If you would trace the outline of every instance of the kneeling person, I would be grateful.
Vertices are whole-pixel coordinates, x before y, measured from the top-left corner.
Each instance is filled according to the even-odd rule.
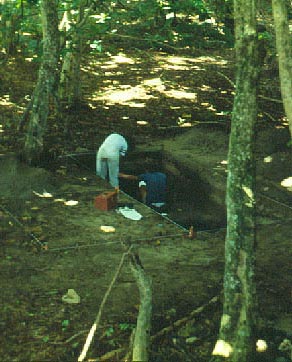
[[[165,206],[166,196],[166,181],[167,179],[165,174],[160,172],[147,172],[138,176],[139,185],[139,189],[142,202],[149,206],[153,206],[159,209]]]
[[[166,194],[167,178],[165,174],[161,172],[154,172],[146,171],[146,172],[137,176],[124,174],[120,173],[119,177],[126,179],[138,180],[139,192],[141,201],[147,205],[152,207],[160,211],[161,211],[165,205],[166,201]]]

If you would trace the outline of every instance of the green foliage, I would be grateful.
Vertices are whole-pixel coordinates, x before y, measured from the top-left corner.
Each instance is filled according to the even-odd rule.
[[[211,41],[216,42],[226,42],[226,38],[224,34],[221,34],[218,30],[218,28],[207,22],[206,24],[205,22],[201,24],[195,23],[181,23],[176,26],[176,31],[180,34],[180,38],[179,42],[180,46],[195,46],[201,48],[211,47]]]
[[[232,0],[185,0],[181,1],[173,0],[147,0],[139,1],[131,0],[127,1],[121,0],[96,2],[95,9],[91,13],[86,22],[81,28],[76,28],[87,45],[87,49],[93,53],[99,53],[106,50],[112,39],[119,39],[119,35],[125,35],[125,39],[133,39],[131,46],[161,48],[164,44],[176,47],[209,47],[217,42],[230,45],[233,40],[231,31],[222,32],[217,23],[222,20],[233,17]],[[11,34],[16,34],[18,38],[14,39],[16,48],[29,56],[42,54],[42,31],[38,0],[12,0],[4,5],[0,4],[1,12],[8,15],[15,14],[15,20]],[[59,22],[65,11],[70,11],[72,18],[71,28],[73,29],[78,18],[80,3],[85,4],[85,0],[64,0],[59,2]],[[3,21],[0,25],[0,35],[2,42],[8,32]],[[62,58],[68,49],[62,49]],[[67,35],[62,31],[63,38]],[[130,44],[130,40],[126,40]]]
[[[208,5],[208,7],[211,12],[218,22],[223,22],[227,19],[232,19],[234,18],[233,5],[233,0],[207,0],[206,2]]]
[[[150,18],[158,16],[162,11],[162,8],[158,2],[154,0],[147,0],[149,1],[139,2],[138,2],[136,7],[133,10],[134,15],[135,13],[135,17],[146,18],[150,19]]]
[[[94,52],[101,53],[102,51],[102,41],[100,40],[95,40],[90,43],[90,47],[93,51]]]
[[[12,0],[1,5],[0,6],[0,11],[2,15],[0,25],[0,36],[3,46],[9,54],[12,48],[16,53],[17,49],[30,54],[36,54],[40,41],[37,40],[41,38],[41,29],[38,5],[38,0]]]
[[[27,0],[27,3],[30,5],[37,5],[39,1],[40,0]]]
[[[173,11],[177,13],[184,14],[185,16],[194,15],[199,15],[200,19],[206,19],[210,17],[210,10],[208,6],[205,1],[201,0],[185,0],[183,1],[171,1],[170,3],[170,7]]]
[[[132,330],[136,327],[135,326],[134,324],[126,323],[120,323],[119,326],[119,328],[121,331]]]
[[[206,2],[201,0],[169,1],[161,1],[149,0],[141,2],[128,2],[127,8],[120,12],[113,11],[109,16],[108,21],[112,30],[111,31],[115,30],[119,33],[141,38],[141,34],[143,34],[142,38],[149,42],[140,42],[137,46],[141,47],[142,45],[160,48],[162,43],[180,47],[187,46],[203,46],[205,40],[214,37],[214,39],[224,42],[224,35],[220,34],[218,27],[210,23],[203,21],[210,18],[211,14],[210,10]]]
[[[108,337],[112,336],[114,332],[114,329],[111,325],[105,332],[105,336]]]
[[[258,39],[261,40],[265,40],[270,41],[274,39],[271,33],[267,31],[265,31],[258,34]]]
[[[63,328],[67,328],[69,326],[70,322],[69,320],[63,320],[61,324]]]
[[[106,329],[105,333],[104,333],[106,337],[112,337],[115,332],[122,331],[120,332],[128,331],[132,331],[135,327],[135,325],[127,322],[121,322],[123,323],[119,323],[117,327],[111,326]]]
[[[62,328],[63,333],[65,331],[66,331],[70,324],[70,321],[66,319],[64,320],[63,320],[61,324]]]

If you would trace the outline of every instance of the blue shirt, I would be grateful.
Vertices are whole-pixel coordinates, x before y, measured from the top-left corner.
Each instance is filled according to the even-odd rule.
[[[166,199],[166,176],[164,173],[158,172],[151,172],[143,174],[142,174],[138,176],[138,178],[139,182],[143,181],[146,185],[147,192],[146,197],[146,203],[147,205],[151,205],[153,203],[165,203]]]

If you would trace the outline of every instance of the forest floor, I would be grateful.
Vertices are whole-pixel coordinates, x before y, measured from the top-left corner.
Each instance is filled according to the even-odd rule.
[[[106,291],[112,280],[128,243],[134,244],[145,269],[153,281],[153,304],[151,362],[193,361],[200,362],[208,361],[217,336],[222,308],[221,292],[224,264],[226,163],[234,87],[234,63],[232,50],[206,51],[194,54],[174,55],[158,52],[119,49],[116,53],[87,58],[82,68],[82,80],[85,105],[65,110],[57,119],[52,113],[49,120],[42,168],[31,168],[19,162],[16,157],[25,137],[18,127],[37,76],[37,64],[19,57],[2,64],[0,89],[1,139],[0,151],[1,243],[0,280],[2,287],[1,297],[0,346],[2,360],[31,362],[76,361]],[[291,150],[288,146],[289,133],[281,105],[279,87],[276,76],[271,80],[271,70],[267,64],[263,70],[260,84],[259,113],[257,125],[257,268],[256,273],[259,308],[259,338],[267,340],[268,350],[258,354],[257,362],[288,361],[288,353],[279,351],[278,346],[284,338],[292,338],[292,285],[290,236],[292,231]],[[122,172],[142,173],[145,157],[153,159],[167,173],[169,181],[168,218],[157,214],[128,195],[135,196],[135,186],[124,183],[118,202],[131,205],[144,217],[138,221],[129,220],[113,210],[105,212],[94,208],[93,199],[98,193],[110,189],[108,184],[94,177],[94,152],[105,136],[112,132],[120,132],[134,138],[135,144],[121,164]],[[103,311],[101,321],[86,361],[121,361],[126,354],[132,329],[135,324],[139,307],[139,294],[134,278],[126,260]],[[68,289],[74,289],[80,297],[80,304],[67,304],[61,299]],[[192,224],[196,230],[196,239],[188,238],[188,229]],[[105,225],[113,226],[115,231],[107,234],[100,229]],[[164,326],[169,328],[159,335]]]

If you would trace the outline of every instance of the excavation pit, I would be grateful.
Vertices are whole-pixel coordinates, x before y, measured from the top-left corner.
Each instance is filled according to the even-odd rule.
[[[171,219],[187,229],[192,226],[197,230],[214,230],[224,228],[226,224],[226,220],[224,204],[224,200],[221,195],[214,197],[214,191],[211,185],[204,180],[198,171],[187,168],[174,160],[166,153],[161,149],[151,151],[138,151],[130,153],[124,158],[120,159],[120,171],[127,174],[138,175],[145,172],[145,162],[152,162],[156,171],[164,172],[167,176],[167,190],[166,209],[164,210]],[[81,168],[95,173],[95,153],[89,154],[81,154],[69,155],[63,158],[68,169]],[[139,196],[138,183],[135,181],[120,178],[120,189],[130,196],[139,201]]]

